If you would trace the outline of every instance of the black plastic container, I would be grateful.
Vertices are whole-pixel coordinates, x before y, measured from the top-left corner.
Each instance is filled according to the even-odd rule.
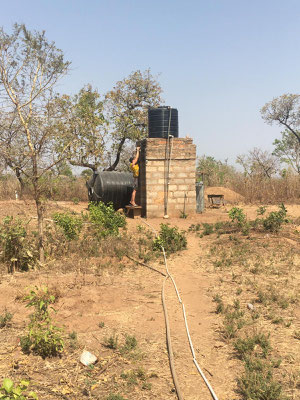
[[[174,137],[178,138],[178,111],[177,109],[165,106],[154,108],[148,108],[148,134],[149,138],[168,138],[168,134]]]
[[[89,201],[93,201],[97,202],[101,201],[106,204],[111,202],[116,210],[120,208],[123,208],[130,203],[131,196],[133,189],[133,177],[132,173],[109,171],[102,171],[100,172],[96,171],[87,183]]]

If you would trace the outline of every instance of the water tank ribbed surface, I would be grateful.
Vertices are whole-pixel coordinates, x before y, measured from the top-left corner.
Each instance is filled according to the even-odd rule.
[[[101,201],[106,204],[112,202],[115,209],[123,208],[129,204],[133,188],[133,177],[132,173],[109,171],[96,172],[91,179],[87,183],[89,199],[91,201]]]
[[[172,108],[165,106],[166,107],[161,106],[163,107],[151,108],[148,109],[148,126],[149,138],[168,138],[168,131],[170,126],[169,134],[174,137],[178,137],[178,109]]]

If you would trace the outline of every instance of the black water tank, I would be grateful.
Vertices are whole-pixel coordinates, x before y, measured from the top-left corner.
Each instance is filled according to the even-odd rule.
[[[174,137],[178,137],[178,111],[177,109],[165,106],[154,108],[148,108],[148,126],[149,138],[168,138],[168,133]],[[170,125],[170,131],[168,130]]]
[[[107,204],[112,202],[115,209],[123,208],[128,205],[130,201],[133,188],[133,177],[132,173],[109,171],[103,171],[99,172],[97,171],[87,183],[89,201],[101,201]]]

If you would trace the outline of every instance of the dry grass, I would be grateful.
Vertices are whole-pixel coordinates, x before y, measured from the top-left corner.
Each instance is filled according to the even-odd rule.
[[[300,176],[289,176],[285,178],[280,178],[264,179],[260,180],[255,178],[247,178],[240,174],[236,174],[232,177],[227,177],[225,186],[243,197],[243,202],[247,204],[259,203],[268,204],[277,204],[281,202],[288,204],[299,204],[300,194]],[[85,179],[81,177],[70,177],[61,176],[53,178],[44,182],[44,195],[48,200],[65,201],[87,201],[88,197],[87,190],[85,183]],[[14,176],[0,176],[0,200],[4,200],[15,199],[15,192],[19,190],[19,183]],[[33,199],[29,189],[30,188],[26,188],[24,194],[24,199]],[[212,184],[209,186],[220,186],[220,184]],[[233,200],[232,202],[238,201],[238,198]]]
[[[287,203],[299,204],[300,194],[300,176],[290,176],[286,178],[258,179],[252,178],[248,178],[238,175],[228,185],[231,189],[240,194],[244,197],[244,203],[250,203],[277,204],[281,202]]]
[[[300,238],[299,231],[288,225],[280,234],[268,235],[253,233],[248,239],[238,233],[234,234],[225,234],[218,238],[214,234],[204,238],[209,244],[205,259],[206,271],[214,278],[215,284],[213,292],[213,298],[216,303],[216,312],[220,317],[220,337],[230,346],[241,349],[245,352],[243,356],[238,356],[233,349],[233,354],[244,360],[245,368],[245,373],[239,381],[239,387],[241,398],[249,400],[251,398],[260,399],[259,395],[252,397],[243,390],[245,384],[254,387],[261,378],[260,389],[265,392],[265,398],[271,400],[287,398],[295,400],[299,398],[300,380],[300,348],[297,333],[300,329],[299,312],[300,254]],[[267,349],[265,354],[259,354],[256,339],[262,336]],[[268,383],[267,376],[269,369],[273,376]],[[270,390],[269,396],[266,395],[267,390]]]
[[[62,201],[72,201],[76,202],[81,201],[88,201],[88,195],[85,183],[85,179],[81,177],[72,177],[60,176],[43,181],[43,196],[49,200]],[[20,187],[17,179],[12,176],[4,175],[0,177],[0,200],[11,200],[16,198],[16,192],[20,194]],[[29,187],[26,186],[23,194],[23,198],[28,200],[33,198]]]

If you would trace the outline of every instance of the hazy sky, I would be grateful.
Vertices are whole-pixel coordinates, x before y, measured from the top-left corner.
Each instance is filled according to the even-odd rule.
[[[190,135],[196,144],[198,155],[205,154],[223,160],[227,158],[233,163],[237,155],[257,147],[272,151],[272,142],[280,133],[280,128],[267,126],[260,117],[260,109],[266,102],[284,93],[299,93],[300,37],[300,0],[151,0],[13,0],[7,1],[1,0],[0,5],[0,24],[6,31],[10,31],[14,22],[25,23],[29,29],[45,30],[47,38],[54,41],[72,63],[72,69],[68,77],[61,81],[59,91],[67,93],[76,93],[85,84],[90,83],[103,93],[112,88],[115,83],[137,69],[144,70],[150,67],[154,75],[159,75],[158,79],[164,91],[165,104],[175,107],[179,110],[180,136]]]

